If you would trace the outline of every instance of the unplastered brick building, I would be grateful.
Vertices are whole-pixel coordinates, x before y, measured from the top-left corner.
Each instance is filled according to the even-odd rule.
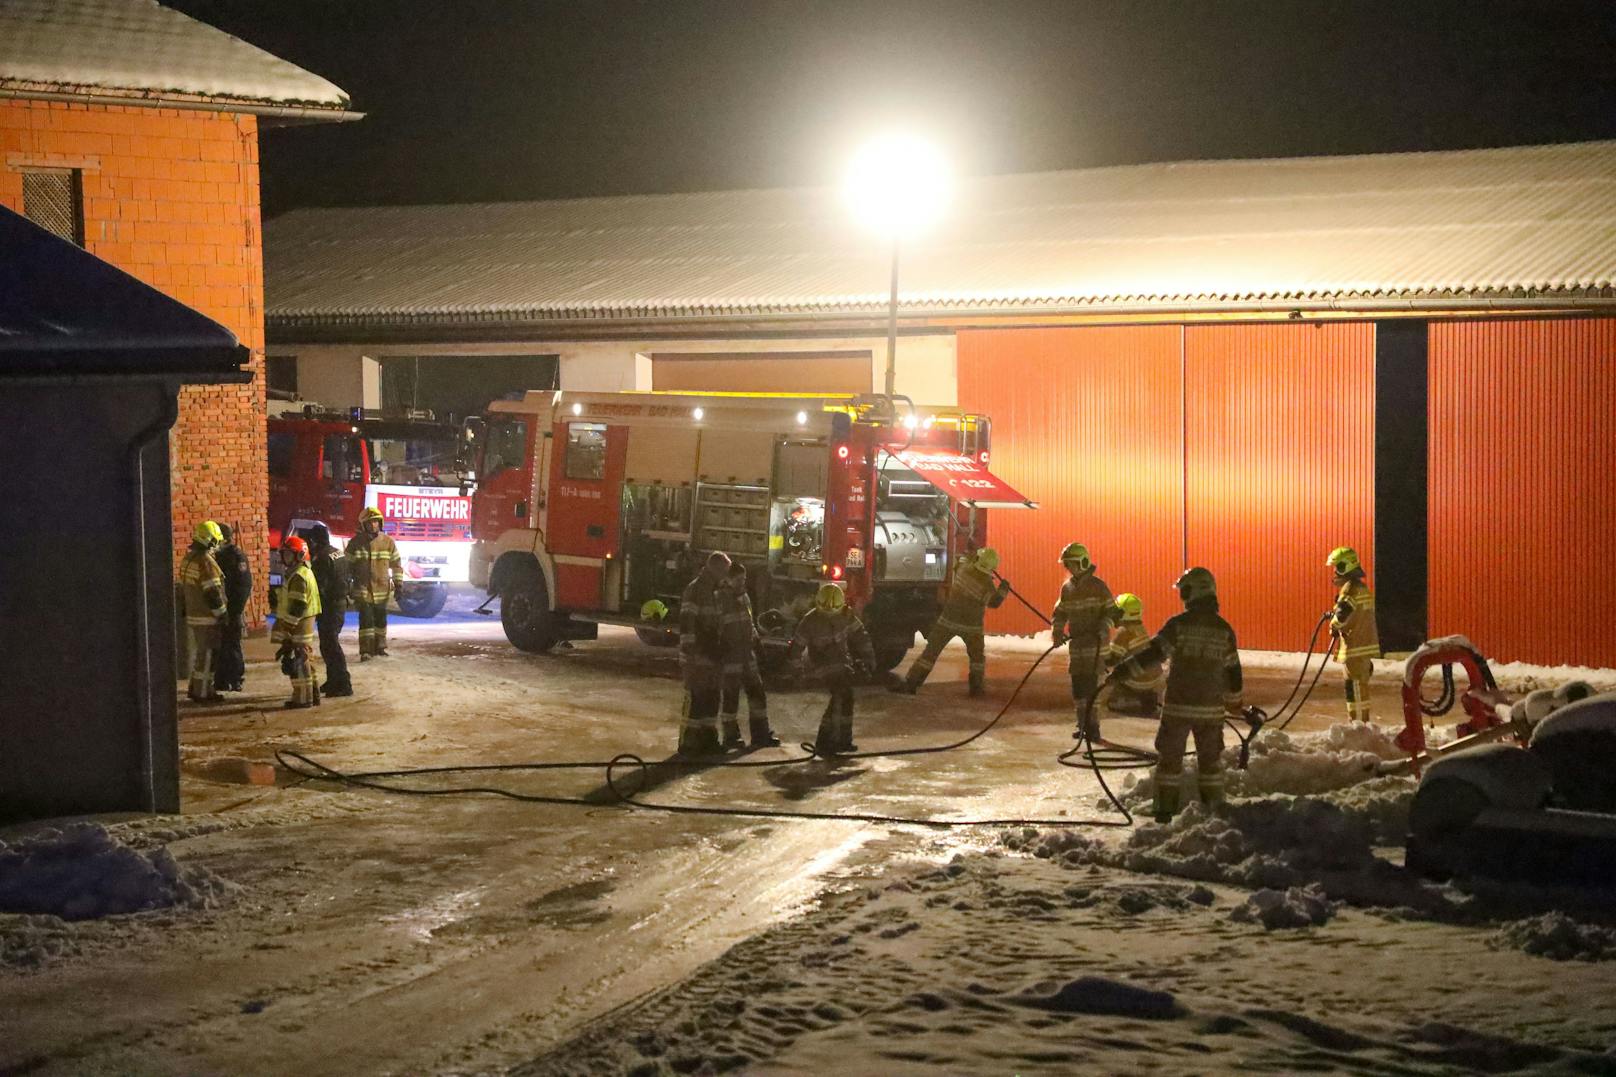
[[[0,7],[0,203],[229,328],[251,350],[251,383],[183,388],[176,422],[170,437],[175,556],[183,553],[191,526],[203,517],[239,526],[242,544],[256,565],[266,558],[266,470],[262,243],[260,225],[258,135],[265,124],[354,119],[346,94],[335,85],[223,32],[148,0],[9,0]],[[249,612],[255,625],[264,619],[261,592]]]

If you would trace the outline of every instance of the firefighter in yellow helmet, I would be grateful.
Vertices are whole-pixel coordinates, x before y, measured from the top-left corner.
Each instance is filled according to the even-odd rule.
[[[910,668],[904,680],[891,686],[892,691],[913,694],[927,678],[944,648],[956,635],[964,643],[968,658],[968,692],[973,697],[983,695],[985,672],[984,618],[986,609],[999,607],[1009,592],[1009,581],[994,579],[999,562],[998,553],[990,547],[963,555],[955,569],[951,585],[940,612],[928,633],[926,647]]]
[[[351,597],[359,616],[358,642],[361,662],[387,655],[387,607],[395,589],[403,580],[402,558],[394,539],[384,531],[384,516],[376,508],[367,506],[360,514],[358,533],[346,544],[345,555],[349,565]]]
[[[1074,706],[1080,734],[1091,741],[1100,740],[1099,724],[1087,703],[1097,694],[1101,673],[1102,651],[1109,639],[1110,628],[1120,620],[1110,589],[1096,574],[1088,549],[1082,543],[1072,542],[1063,549],[1060,560],[1070,576],[1063,585],[1051,619],[1053,645],[1067,644]]]
[[[1364,570],[1355,549],[1342,545],[1331,552],[1326,563],[1333,573],[1333,582],[1339,588],[1330,623],[1332,634],[1337,643],[1336,657],[1345,667],[1344,687],[1349,719],[1367,722],[1372,721],[1370,689],[1373,661],[1381,655],[1373,594],[1366,581]]]
[[[854,695],[853,683],[874,668],[875,657],[871,641],[861,621],[848,606],[841,588],[834,583],[824,583],[818,588],[813,607],[797,625],[787,657],[794,661],[805,655],[810,679],[831,692],[815,741],[815,750],[824,755],[850,754],[858,749],[853,740]]]
[[[715,551],[709,555],[700,572],[682,591],[679,609],[679,654],[684,693],[678,748],[679,754],[696,756],[719,754],[718,717],[721,702],[724,616],[730,603],[726,590],[726,579],[732,561],[725,553]]]
[[[1158,716],[1164,672],[1159,662],[1142,664],[1135,674],[1121,676],[1114,681],[1106,701],[1106,709],[1112,713],[1153,718]],[[1104,661],[1109,671],[1144,651],[1150,642],[1151,636],[1144,626],[1142,616],[1142,602],[1136,594],[1122,593],[1114,601],[1121,619],[1117,629],[1104,651]]]
[[[1215,579],[1209,570],[1197,566],[1185,572],[1175,583],[1186,610],[1167,621],[1146,648],[1118,665],[1111,678],[1135,677],[1152,663],[1168,663],[1163,713],[1154,745],[1159,758],[1155,770],[1155,818],[1168,821],[1180,809],[1183,762],[1188,739],[1193,735],[1196,747],[1199,793],[1203,803],[1215,806],[1224,800],[1224,783],[1222,761],[1224,719],[1242,714],[1243,679],[1234,629],[1219,615]]]
[[[303,538],[294,536],[284,540],[280,553],[286,573],[278,595],[276,615],[271,641],[278,644],[277,657],[291,682],[292,696],[283,706],[293,710],[320,705],[319,670],[313,652],[322,605],[318,584],[311,567],[309,547]]]
[[[219,645],[227,609],[227,601],[222,574],[213,552],[223,541],[223,530],[213,520],[205,520],[195,525],[189,547],[181,562],[179,573],[182,605],[191,648],[188,698],[198,702],[213,702],[221,698],[215,682],[215,653]]]

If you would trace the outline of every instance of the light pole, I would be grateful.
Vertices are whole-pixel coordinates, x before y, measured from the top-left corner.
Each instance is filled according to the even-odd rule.
[[[904,237],[913,237],[934,222],[947,202],[951,182],[945,159],[934,145],[915,135],[889,134],[868,141],[854,157],[847,175],[845,193],[852,210],[865,226],[890,240],[890,282],[888,312],[885,393],[890,405],[895,393],[895,361],[899,283],[900,246]]]

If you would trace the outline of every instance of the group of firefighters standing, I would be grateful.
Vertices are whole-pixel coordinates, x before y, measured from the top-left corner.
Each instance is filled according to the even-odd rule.
[[[360,515],[358,532],[340,552],[332,543],[327,527],[317,524],[284,539],[279,554],[284,572],[276,600],[272,636],[281,670],[291,681],[291,697],[283,706],[295,709],[319,705],[322,695],[349,696],[354,692],[340,637],[349,603],[358,610],[360,662],[387,656],[387,605],[403,575],[402,559],[395,541],[385,531],[381,512],[367,507]],[[252,576],[245,557],[231,541],[230,529],[208,519],[196,525],[179,573],[182,606],[190,638],[189,699],[200,702],[218,701],[223,691],[242,691],[245,668],[242,654],[243,612],[252,590]],[[326,665],[326,679],[321,682],[320,661]],[[318,640],[320,660],[313,655]]]
[[[1144,628],[1142,601],[1133,593],[1114,594],[1100,577],[1085,545],[1073,542],[1059,556],[1067,575],[1050,618],[1052,647],[1066,647],[1078,736],[1094,745],[1102,740],[1095,704],[1107,688],[1105,707],[1112,713],[1157,718],[1154,815],[1168,819],[1180,809],[1185,755],[1192,738],[1197,756],[1197,790],[1203,804],[1223,801],[1223,725],[1243,715],[1243,677],[1235,631],[1219,613],[1216,579],[1206,567],[1190,567],[1174,584],[1184,608],[1152,635]],[[744,566],[715,551],[682,594],[679,613],[681,666],[685,689],[679,748],[683,755],[709,755],[742,746],[736,710],[742,689],[748,697],[751,747],[776,746],[756,657],[757,641]],[[853,753],[854,684],[875,670],[875,657],[869,636],[837,584],[824,582],[793,634],[787,658],[806,657],[809,679],[830,693],[813,748],[826,757]],[[998,572],[998,553],[987,547],[962,557],[922,653],[890,690],[911,695],[921,687],[950,640],[961,638],[968,655],[968,693],[981,696],[985,679],[984,613],[1002,604],[1012,587]],[[1372,596],[1356,551],[1344,546],[1331,551],[1326,561],[1338,591],[1329,617],[1335,656],[1345,667],[1345,692],[1350,719],[1367,722],[1371,719],[1369,685],[1373,659],[1380,654]],[[653,619],[667,612],[658,601],[641,613]]]

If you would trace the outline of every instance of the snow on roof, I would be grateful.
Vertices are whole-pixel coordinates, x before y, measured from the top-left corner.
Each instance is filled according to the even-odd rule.
[[[937,232],[904,246],[900,306],[912,314],[1335,307],[1352,311],[1478,301],[1503,309],[1564,300],[1616,304],[1616,141],[1450,152],[1155,164],[982,178],[963,183]],[[836,315],[884,310],[889,275],[885,247],[853,223],[839,193],[828,188],[595,198],[540,202],[296,210],[265,225],[268,316],[273,331],[320,327],[381,327],[559,321]]]
[[[149,0],[0,0],[0,90],[11,96],[28,96],[29,92],[127,95],[137,102],[160,104],[175,100],[208,99],[250,106],[298,107],[312,111],[344,112],[350,104],[348,95],[334,84],[222,31]]]

